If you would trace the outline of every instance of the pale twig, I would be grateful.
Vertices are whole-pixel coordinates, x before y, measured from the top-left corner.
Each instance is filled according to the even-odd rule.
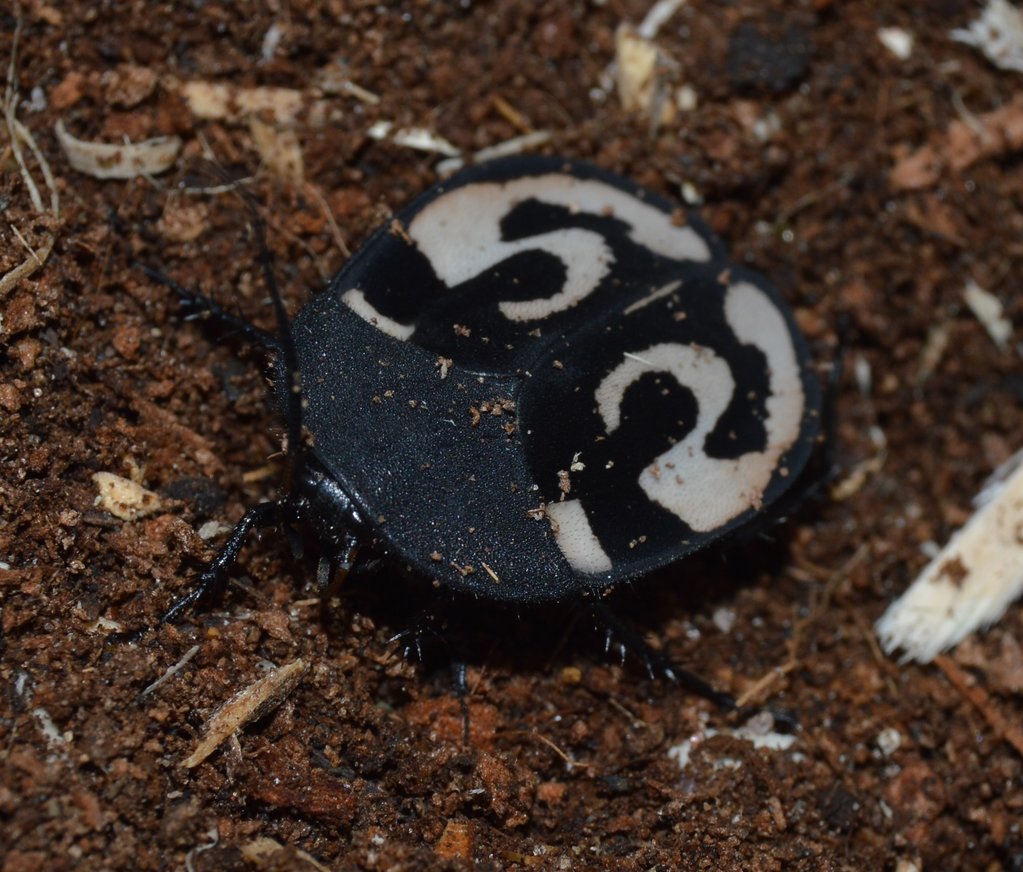
[[[35,251],[14,224],[10,225],[12,231],[31,256],[36,262],[38,266],[42,266],[43,262]]]
[[[187,663],[191,660],[200,649],[200,645],[193,645],[178,662],[169,667],[162,675],[143,690],[140,694],[140,698],[146,696],[154,691],[184,668]]]

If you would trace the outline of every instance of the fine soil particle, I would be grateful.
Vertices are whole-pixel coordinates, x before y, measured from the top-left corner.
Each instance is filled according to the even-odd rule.
[[[1023,167],[1010,142],[986,141],[968,163],[942,160],[950,126],[1009,106],[1020,80],[948,36],[978,12],[961,0],[686,2],[657,32],[657,112],[624,111],[612,84],[616,28],[643,20],[649,0],[347,2],[110,4],[23,2],[11,108],[52,168],[60,215],[29,145],[19,148],[40,192],[35,203],[6,137],[0,153],[0,276],[29,264],[0,294],[0,866],[4,872],[44,869],[464,869],[1011,869],[1023,866],[1023,760],[938,667],[900,666],[880,654],[870,625],[926,563],[925,543],[941,543],[968,516],[970,496],[1023,434],[1022,370]],[[171,293],[137,267],[151,264],[267,330],[274,328],[243,203],[223,189],[239,177],[263,214],[282,289],[293,312],[393,210],[435,181],[443,154],[410,149],[394,131],[427,130],[440,150],[469,152],[539,130],[550,133],[541,150],[593,161],[677,200],[693,199],[738,260],[770,276],[793,306],[824,372],[835,355],[836,324],[847,323],[834,446],[840,500],[818,493],[782,526],[619,591],[613,607],[656,646],[715,686],[790,715],[789,741],[757,747],[731,732],[743,720],[607,656],[586,615],[567,608],[508,615],[431,601],[422,587],[386,568],[320,608],[313,561],[293,557],[283,534],[247,546],[224,602],[131,643],[108,643],[111,631],[143,626],[188,586],[245,508],[277,493],[281,428],[265,404],[259,357],[225,334],[185,320]],[[77,139],[118,144],[177,135],[181,153],[161,176],[101,181],[72,169],[53,132],[58,118]],[[217,707],[276,667],[301,658],[309,670],[283,700],[192,769],[182,767]],[[971,647],[963,666],[1006,724],[1023,716],[1015,638],[1023,631],[1019,606]],[[157,513],[124,521],[97,505],[94,473],[113,473],[161,497]],[[1000,350],[962,301],[970,279],[1000,299],[1016,332]],[[439,611],[421,666],[388,640],[414,624],[416,598]],[[445,643],[469,661],[468,733],[446,669]],[[926,173],[889,183],[892,167],[927,146],[935,151]],[[11,63],[16,20],[11,6],[0,12],[0,66]],[[912,54],[900,60],[877,37],[892,26],[912,34]]]

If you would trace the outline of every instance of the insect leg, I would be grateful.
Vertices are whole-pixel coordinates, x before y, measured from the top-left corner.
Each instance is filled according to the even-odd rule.
[[[192,291],[158,270],[139,264],[141,268],[149,278],[166,286],[175,292],[182,304],[192,310],[187,317],[193,319],[208,315],[230,330],[239,333],[250,343],[270,352],[279,351],[279,344],[276,336],[255,326],[244,319],[227,311],[212,299],[198,291]]]
[[[463,723],[463,745],[469,745],[470,737],[470,714],[467,699],[469,693],[467,679],[467,664],[460,660],[455,660],[451,664],[454,692],[459,702]]]
[[[442,633],[444,626],[444,622],[433,609],[424,609],[419,614],[411,626],[388,639],[389,643],[401,643],[403,657],[409,660],[414,651],[420,664],[424,662],[423,649],[423,640],[430,639],[444,643],[445,639]]]
[[[327,599],[335,594],[352,570],[357,558],[361,542],[360,537],[353,532],[345,530],[341,535],[340,539],[334,546],[329,553],[320,557],[317,569],[317,587],[322,599]]]
[[[236,525],[224,546],[203,571],[193,589],[175,602],[159,620],[161,624],[175,621],[180,615],[197,602],[209,598],[217,597],[222,593],[228,574],[252,530],[273,525],[280,520],[281,506],[277,501],[260,503],[249,509]]]
[[[835,449],[837,442],[837,403],[839,390],[845,367],[845,359],[851,318],[843,312],[838,318],[836,325],[836,342],[833,359],[824,392],[822,406],[822,445],[819,466],[823,469],[822,476],[829,480],[834,477]]]
[[[321,616],[324,621],[328,619],[332,600],[337,596],[339,591],[351,572],[358,556],[361,539],[352,531],[346,531],[341,534],[340,540],[330,551],[320,556],[317,567],[317,588],[319,595]]]
[[[716,690],[707,682],[695,675],[679,668],[666,656],[653,650],[635,631],[628,626],[602,601],[592,601],[587,604],[595,618],[604,628],[607,634],[605,638],[617,637],[619,646],[623,649],[629,651],[640,659],[651,678],[661,677],[713,702],[724,710],[736,710],[736,700],[730,695]]]

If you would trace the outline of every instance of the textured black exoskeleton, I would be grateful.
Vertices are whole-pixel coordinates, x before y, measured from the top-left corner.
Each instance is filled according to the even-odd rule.
[[[788,490],[806,464],[819,430],[820,396],[806,348],[787,305],[764,278],[730,262],[721,243],[701,221],[651,193],[592,166],[558,158],[518,157],[478,165],[432,187],[383,226],[289,324],[265,255],[263,261],[280,328],[274,336],[232,317],[206,298],[172,284],[187,301],[230,323],[275,355],[275,397],[287,424],[291,482],[282,499],[256,506],[245,515],[193,591],[170,607],[166,621],[220,588],[251,528],[282,522],[308,526],[321,546],[320,583],[347,569],[364,546],[445,587],[488,601],[534,603],[601,594],[616,585],[678,560],[756,519]]]

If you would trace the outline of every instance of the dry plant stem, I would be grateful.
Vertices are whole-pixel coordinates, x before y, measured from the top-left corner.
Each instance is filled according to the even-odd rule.
[[[34,209],[42,215],[46,211],[39,189],[28,169],[20,144],[25,143],[35,157],[50,193],[50,210],[55,220],[59,217],[59,197],[55,180],[50,166],[30,131],[15,116],[17,93],[15,88],[18,46],[22,25],[22,19],[19,6],[15,2],[14,13],[16,21],[4,95],[3,113],[9,141],[8,148],[16,161]],[[41,247],[37,251],[31,248],[13,224],[12,229],[28,250],[29,258],[0,277],[0,299],[4,298],[22,281],[26,279],[43,266],[51,251],[55,241],[52,234],[47,234]]]
[[[50,192],[50,210],[55,219],[59,217],[60,205],[58,189],[52,170],[46,158],[29,129],[13,115],[13,105],[11,114],[8,120],[9,128],[12,132],[12,151],[17,152],[13,144],[15,136],[24,142],[32,152],[38,163],[46,185]],[[38,204],[34,198],[33,203],[40,212],[45,211],[40,198]],[[29,176],[25,182],[35,188]],[[19,163],[23,162],[19,158]],[[38,188],[36,192],[38,197]]]
[[[818,602],[806,617],[794,623],[792,635],[787,646],[788,656],[785,662],[765,674],[735,700],[740,709],[750,704],[765,688],[769,688],[799,665],[801,640],[805,631],[824,614],[837,587],[868,554],[868,546],[864,544],[841,566],[827,577],[826,584]],[[811,567],[815,575],[818,567]]]
[[[26,166],[18,140],[19,136],[16,130],[15,109],[17,96],[15,86],[18,46],[23,22],[20,12],[20,8],[15,3],[15,13],[16,21],[4,97],[4,115],[10,141],[10,146],[28,190],[30,198],[36,211],[42,213],[44,209],[40,193]]]
[[[953,660],[946,655],[939,654],[933,659],[953,686],[971,703],[975,706],[998,736],[1008,742],[1023,757],[1023,729],[1007,720],[994,705],[990,697],[984,689],[976,685],[971,677]]]

